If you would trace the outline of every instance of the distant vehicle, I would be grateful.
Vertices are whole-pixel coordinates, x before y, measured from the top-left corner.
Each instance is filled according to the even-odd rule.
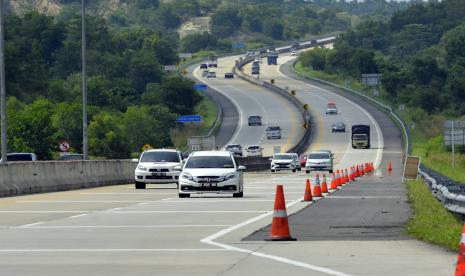
[[[210,55],[208,58],[207,65],[208,63],[208,67],[216,67],[214,68],[218,67],[217,64],[217,59],[216,55]]]
[[[252,75],[256,75],[260,74],[260,67],[252,67],[251,72]]]
[[[261,63],[257,61],[253,61],[252,66],[252,68],[257,67],[259,68],[260,67],[259,63]]]
[[[332,130],[333,134],[335,132],[345,132],[346,130],[346,126],[344,122],[336,122],[332,124]]]
[[[70,154],[62,155],[60,158],[60,160],[82,160],[84,159],[84,155],[82,154],[78,154],[72,153]]]
[[[186,161],[184,167],[178,166],[175,168],[182,171],[179,180],[179,198],[185,198],[193,194],[214,193],[219,194],[231,194],[235,197],[243,197],[243,172],[246,168],[237,164],[233,155],[227,151],[198,151],[192,153]]]
[[[216,78],[216,72],[210,71],[207,73],[207,78]]]
[[[297,56],[297,51],[291,51],[291,56]]]
[[[257,145],[251,145],[246,148],[246,152],[248,157],[253,156],[257,156],[261,157],[263,154],[263,148]]]
[[[296,169],[299,171],[301,171],[302,167],[300,163],[299,157],[297,153],[292,153],[294,157],[294,160],[296,165]]]
[[[327,104],[326,111],[325,111],[327,115],[330,114],[332,114],[337,115],[338,111],[335,103],[331,102]]]
[[[261,120],[261,116],[253,115],[254,116],[249,116],[248,119],[248,125],[251,126],[261,126],[262,124]]]
[[[37,157],[36,154],[32,153],[7,153],[6,158],[7,156],[7,162],[16,162],[33,161],[37,161]]]
[[[329,171],[329,173],[333,173],[333,154],[329,151],[316,151],[312,152],[308,155],[305,167],[306,173],[310,173],[312,171]]]
[[[268,53],[273,52],[277,51],[276,50],[275,47],[271,46],[269,47],[268,47],[267,51]]]
[[[257,57],[256,59],[255,57],[254,63],[257,62],[257,63],[261,63],[262,61],[263,60],[259,57]]]
[[[279,154],[274,154],[272,158],[271,159],[271,172],[273,172],[283,170],[292,170],[292,172],[296,172],[297,168],[296,158],[295,160],[294,154],[290,153],[277,153]]]
[[[153,149],[142,152],[140,159],[133,159],[133,162],[139,162],[135,170],[135,189],[145,189],[147,184],[155,184],[178,183],[180,171],[173,169],[177,166],[182,165],[182,155],[180,151],[172,149]]]
[[[202,77],[204,77],[208,76],[209,70],[203,70],[202,73]]]
[[[352,146],[354,148],[365,148],[367,149],[371,147],[370,142],[370,126],[368,125],[353,125],[352,128],[352,132],[351,136]]]
[[[301,167],[305,167],[306,162],[308,154],[301,154],[299,158],[299,162],[301,166]]]
[[[260,48],[262,49],[259,49],[259,53],[262,54],[266,53],[268,51],[264,48]]]
[[[237,144],[231,144],[226,146],[226,150],[230,152],[235,156],[243,156],[242,150],[242,146]]]
[[[253,51],[247,51],[246,54],[246,58],[255,56],[255,52]]]
[[[232,72],[228,72],[226,73],[225,73],[224,77],[227,78],[234,78],[234,74]]]
[[[278,54],[275,52],[270,52],[269,54],[268,52],[267,59],[267,64],[270,65],[277,65]]]
[[[267,139],[281,139],[282,135],[281,136],[282,129],[278,126],[269,126],[271,127],[267,127],[266,131],[267,135]]]
[[[207,69],[208,67],[208,65],[204,63],[200,65],[200,69]]]

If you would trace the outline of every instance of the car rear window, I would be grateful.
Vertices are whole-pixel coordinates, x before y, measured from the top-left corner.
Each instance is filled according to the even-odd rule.
[[[10,155],[7,155],[7,161],[13,162],[16,161],[33,161],[33,159],[31,154],[14,154]]]
[[[165,152],[159,151],[161,152],[156,151],[158,152],[144,152],[141,158],[140,162],[180,162],[180,160],[179,156],[177,152]]]
[[[185,168],[234,168],[234,164],[233,159],[229,156],[193,156],[188,159],[188,160],[185,166]]]
[[[313,153],[309,154],[308,160],[309,159],[329,159],[329,154],[323,153]]]

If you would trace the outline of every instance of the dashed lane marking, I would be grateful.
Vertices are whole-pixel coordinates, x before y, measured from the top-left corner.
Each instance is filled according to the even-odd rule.
[[[95,249],[90,249],[0,249],[0,253],[63,253],[86,252],[99,252],[103,253],[120,252],[175,252],[201,252],[224,251],[228,251],[225,249],[204,249],[198,248],[200,249],[192,248],[158,248],[160,249],[155,248],[151,249],[141,248],[117,248],[99,249]]]
[[[80,229],[93,228],[97,229],[101,228],[105,229],[110,228],[117,228],[115,229],[122,228],[158,228],[162,229],[167,228],[208,228],[213,227],[211,228],[222,227],[229,227],[232,225],[72,225],[70,226],[66,225],[60,226],[52,225],[50,226],[30,226],[26,227],[22,226],[18,226],[6,227],[12,229],[24,228],[31,229]]]

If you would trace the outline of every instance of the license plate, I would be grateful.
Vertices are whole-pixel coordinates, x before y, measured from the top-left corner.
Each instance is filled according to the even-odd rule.
[[[202,186],[205,187],[211,187],[211,184],[207,183],[203,183]]]
[[[166,173],[162,172],[163,173],[157,172],[153,173],[152,172],[152,176],[166,176]]]

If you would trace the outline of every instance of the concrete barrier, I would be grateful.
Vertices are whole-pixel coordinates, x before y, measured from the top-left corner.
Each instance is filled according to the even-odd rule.
[[[132,183],[134,180],[134,170],[136,165],[129,160],[104,160],[100,161],[55,161],[33,162],[13,162],[0,165],[0,196],[10,196],[34,193],[50,192],[95,187],[109,185]]]

